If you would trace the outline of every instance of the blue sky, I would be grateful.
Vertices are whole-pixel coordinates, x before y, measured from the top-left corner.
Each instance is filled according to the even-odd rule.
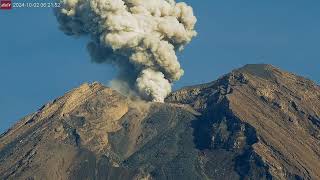
[[[197,29],[199,34],[189,46],[183,52],[178,54],[182,65],[185,70],[185,76],[173,87],[177,89],[184,86],[212,81],[233,69],[249,63],[267,63],[309,78],[320,83],[320,10],[320,0],[303,1],[299,0],[267,0],[263,1],[243,0],[187,0],[188,4],[192,5],[198,18]],[[58,30],[56,21],[51,9],[15,9],[10,11],[0,10],[0,83],[0,133],[10,127],[18,120],[28,114],[35,111],[44,104],[85,82],[99,81],[105,84],[116,74],[115,69],[106,65],[91,64],[85,47],[88,40],[84,38],[78,39],[66,36]]]

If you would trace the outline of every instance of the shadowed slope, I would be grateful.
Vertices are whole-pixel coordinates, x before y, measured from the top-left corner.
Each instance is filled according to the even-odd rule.
[[[311,81],[287,72],[282,71],[270,65],[249,65],[234,71],[218,80],[208,84],[194,87],[186,88],[176,92],[166,99],[168,101],[178,103],[186,103],[190,104],[204,116],[203,120],[199,122],[199,126],[205,129],[199,129],[201,140],[207,139],[206,143],[200,142],[200,147],[212,150],[228,150],[243,146],[247,142],[250,147],[250,153],[254,153],[253,157],[257,155],[261,158],[271,175],[280,179],[294,179],[300,177],[308,179],[319,179],[320,175],[318,171],[320,168],[320,145],[319,147],[320,129],[320,88]],[[249,167],[241,167],[242,170],[248,171],[252,168],[247,165],[241,165]],[[216,102],[223,102],[221,106]],[[245,134],[243,138],[240,134]]]

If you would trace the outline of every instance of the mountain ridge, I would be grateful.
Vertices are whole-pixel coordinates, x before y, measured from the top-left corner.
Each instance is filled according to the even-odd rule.
[[[7,179],[23,179],[27,178],[42,179],[152,179],[318,179],[320,175],[317,171],[320,167],[319,161],[320,157],[320,87],[308,79],[281,70],[270,65],[247,65],[229,73],[210,83],[183,88],[170,94],[163,103],[148,103],[137,100],[130,100],[117,92],[98,83],[84,84],[42,107],[39,111],[24,118],[0,137],[0,177]]]

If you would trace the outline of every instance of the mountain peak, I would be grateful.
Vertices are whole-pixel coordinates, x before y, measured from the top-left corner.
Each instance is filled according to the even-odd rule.
[[[170,94],[165,103],[156,103],[140,101],[133,101],[115,91],[96,82],[91,84],[86,83],[44,106],[38,111],[24,118],[7,132],[0,136],[0,179],[7,179],[273,179],[319,179],[320,141],[320,87],[311,81],[281,70],[270,65],[256,64],[242,67],[210,83],[184,88]]]
[[[258,78],[268,80],[274,80],[278,78],[282,78],[286,75],[291,74],[281,70],[280,69],[268,64],[249,64],[233,71],[232,72],[231,74],[242,74],[249,77],[254,78]]]
[[[246,65],[242,66],[244,67],[239,68],[239,70],[248,71],[269,71],[275,69],[279,69],[274,66],[270,64],[248,64]]]

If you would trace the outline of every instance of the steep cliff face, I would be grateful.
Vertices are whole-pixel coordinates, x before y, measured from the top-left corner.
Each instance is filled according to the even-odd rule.
[[[320,118],[320,87],[309,80],[280,70],[270,65],[248,65],[230,73],[211,83],[184,88],[171,94],[164,103],[152,103],[129,99],[99,83],[85,84],[44,106],[39,111],[24,118],[0,137],[0,179],[320,179]]]
[[[183,89],[172,94],[166,101],[177,103],[184,103],[189,104],[196,110],[202,114],[201,120],[197,121],[196,135],[195,139],[199,139],[198,146],[211,152],[222,151],[235,152],[238,156],[228,161],[222,161],[233,163],[234,170],[243,178],[248,178],[258,172],[266,171],[266,178],[273,177],[277,179],[319,179],[320,175],[319,171],[320,167],[320,143],[319,138],[320,118],[320,87],[311,81],[295,75],[280,70],[270,65],[249,65],[234,71],[218,80],[208,84]]]

